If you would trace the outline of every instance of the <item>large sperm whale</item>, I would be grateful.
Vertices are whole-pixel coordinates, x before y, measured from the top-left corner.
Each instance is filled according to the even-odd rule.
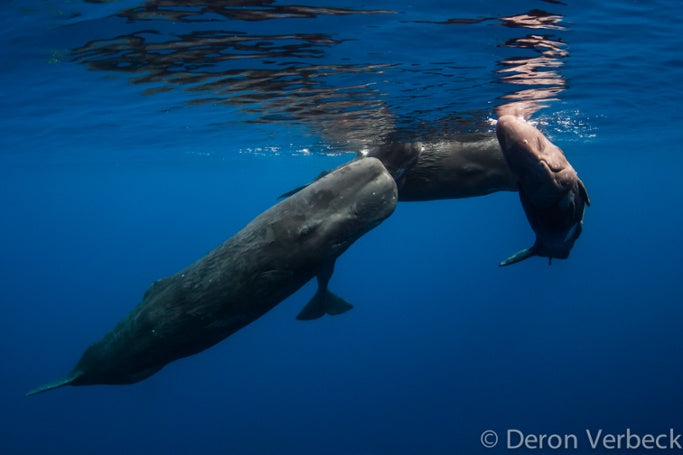
[[[416,142],[402,143],[390,142],[373,148],[364,154],[359,153],[355,159],[374,157],[381,161],[397,182],[399,194],[399,201],[424,201],[442,199],[454,199],[481,196],[500,191],[517,191],[516,178],[509,168],[494,134],[482,133],[455,136],[449,140],[434,142]],[[279,197],[287,197],[306,187],[305,185],[287,192]],[[318,178],[326,175],[331,171],[324,171]]]
[[[406,170],[403,178],[399,183],[399,201],[422,201],[440,199],[451,199],[481,196],[500,191],[516,191],[515,178],[507,165],[495,135],[486,133],[455,136],[449,140],[422,143],[422,151],[413,166]]]
[[[146,291],[141,302],[104,337],[86,349],[72,371],[66,377],[29,391],[28,396],[66,385],[125,384],[138,382],[157,372],[170,362],[199,352],[219,342],[264,314],[314,277],[318,276],[319,290],[299,315],[299,319],[313,319],[326,314],[340,314],[352,306],[326,289],[336,260],[357,239],[378,225],[392,213],[397,203],[397,188],[394,180],[379,160],[367,157],[339,168],[261,214],[235,235],[193,264],[171,276],[156,282]]]

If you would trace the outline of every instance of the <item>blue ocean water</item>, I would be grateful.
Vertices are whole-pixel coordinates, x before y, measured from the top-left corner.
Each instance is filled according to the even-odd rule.
[[[577,435],[578,445],[565,453],[616,452],[591,449],[586,433],[683,433],[682,300],[681,184],[683,125],[682,6],[673,0],[627,1],[352,2],[219,1],[125,0],[104,2],[28,0],[1,3],[0,200],[1,351],[4,364],[0,390],[0,453],[379,454],[549,452],[550,448],[506,448],[507,433]],[[29,389],[68,373],[88,345],[98,340],[138,303],[151,282],[177,272],[225,240],[277,200],[276,196],[353,157],[352,153],[396,135],[403,140],[435,141],[468,132],[492,132],[497,108],[522,108],[546,135],[564,150],[592,196],[583,233],[567,261],[535,258],[503,269],[496,263],[534,240],[515,193],[498,193],[478,198],[400,204],[389,219],[355,243],[339,260],[330,287],[356,307],[346,314],[303,323],[294,318],[316,289],[311,282],[260,319],[207,351],[173,363],[143,382],[126,386],[68,387],[34,397],[23,396]],[[500,435],[496,448],[484,449],[479,437],[488,429]]]

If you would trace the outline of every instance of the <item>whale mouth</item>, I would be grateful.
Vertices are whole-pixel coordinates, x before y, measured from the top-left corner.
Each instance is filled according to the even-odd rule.
[[[545,164],[546,167],[554,173],[558,173],[563,171],[567,167],[561,163],[553,163],[546,158],[539,158],[538,162]]]
[[[26,393],[26,396],[31,396],[46,392],[58,388],[74,384],[76,380],[83,376],[84,373],[80,370],[78,370],[73,372],[67,376],[35,388]]]

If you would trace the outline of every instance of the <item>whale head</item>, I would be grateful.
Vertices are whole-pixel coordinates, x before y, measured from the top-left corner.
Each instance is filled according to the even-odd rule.
[[[398,198],[397,186],[391,175],[378,159],[369,157],[353,161],[323,177],[284,202],[302,207],[300,211],[305,214],[305,221],[297,228],[299,235],[298,244],[306,243],[314,246],[319,252],[328,251],[332,256],[336,257],[361,236],[378,225],[394,211]]]
[[[553,144],[536,128],[522,119],[511,115],[505,115],[498,120],[496,132],[503,154],[517,182],[521,202],[529,223],[536,234],[536,240],[533,246],[517,253],[504,261],[499,265],[509,265],[533,256],[564,259],[568,257],[571,250],[582,231],[585,206],[590,204],[586,188],[560,148]]]

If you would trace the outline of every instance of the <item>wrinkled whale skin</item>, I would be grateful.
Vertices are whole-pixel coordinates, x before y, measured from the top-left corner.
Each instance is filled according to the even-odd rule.
[[[399,186],[399,201],[423,201],[441,199],[451,199],[481,196],[500,191],[516,191],[517,187],[514,176],[508,167],[495,135],[491,134],[473,134],[457,136],[453,140],[423,144],[422,152],[414,165],[406,172],[403,180]]]
[[[528,220],[536,235],[536,240],[533,246],[517,253],[500,264],[507,265],[520,261],[532,256],[566,259],[582,231],[585,207],[590,204],[587,190],[561,149],[548,140],[539,130],[521,118],[506,114],[497,121],[497,136],[504,156],[517,182],[520,200]]]

